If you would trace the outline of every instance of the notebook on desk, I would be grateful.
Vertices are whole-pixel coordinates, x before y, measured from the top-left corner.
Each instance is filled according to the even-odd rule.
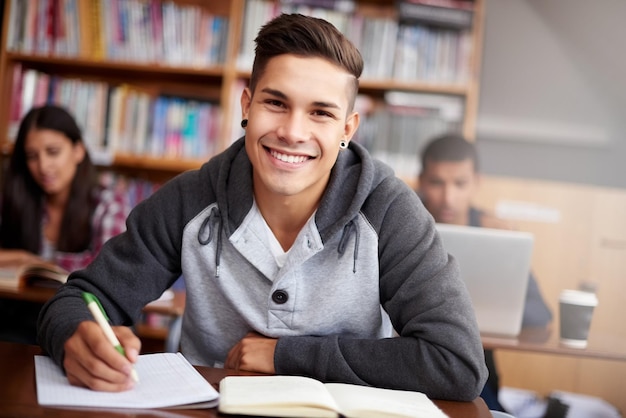
[[[526,293],[530,271],[534,238],[532,234],[524,232],[443,224],[436,224],[446,250],[458,260],[461,270],[461,276],[469,291],[475,310],[479,328],[481,333],[515,337],[520,333]]]

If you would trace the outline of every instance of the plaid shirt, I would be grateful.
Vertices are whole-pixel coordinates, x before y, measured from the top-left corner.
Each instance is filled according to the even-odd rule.
[[[130,206],[126,194],[118,188],[114,187],[103,188],[100,193],[99,202],[94,212],[92,220],[92,241],[89,249],[80,253],[70,253],[57,251],[53,251],[52,260],[59,266],[71,272],[86,267],[98,253],[106,241],[114,236],[124,232],[126,228],[125,222],[130,210]]]

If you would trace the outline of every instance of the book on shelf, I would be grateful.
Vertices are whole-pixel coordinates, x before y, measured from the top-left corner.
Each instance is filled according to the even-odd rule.
[[[405,23],[400,26],[393,69],[393,77],[398,80],[409,81],[418,81],[436,84],[448,84],[463,85],[469,77],[471,65],[471,36],[469,31],[461,31],[440,27],[433,27],[417,23],[409,24]]]
[[[362,77],[364,79],[387,79],[391,77],[393,72],[394,58],[399,27],[398,22],[394,19],[386,17],[372,17],[364,20],[362,28],[362,35],[360,49],[363,57],[364,67]]]
[[[366,147],[373,157],[385,162],[393,168],[397,176],[406,179],[415,179],[419,173],[419,155],[424,145],[434,137],[445,133],[460,132],[464,113],[464,101],[462,96],[398,91],[386,91],[383,102],[363,95],[358,96],[357,104],[363,110],[359,129],[353,139]]]
[[[113,85],[100,81],[91,81],[48,74],[16,65],[13,75],[12,103],[10,115],[8,138],[14,141],[21,119],[31,107],[51,103],[63,106],[74,116],[83,134],[83,138],[93,161],[99,165],[110,165],[116,154],[121,154],[162,158],[204,158],[215,152],[219,135],[220,110],[218,104],[201,98],[164,96],[155,88],[138,85],[124,84]]]
[[[300,376],[228,376],[220,381],[220,400],[218,408],[221,413],[232,414],[287,417],[375,417],[447,418],[446,414],[442,411],[424,394],[419,392],[385,389],[341,383],[324,383],[311,378]]]
[[[224,62],[228,33],[228,17],[212,15],[208,8],[197,5],[180,4],[163,0],[43,0],[33,1],[11,0],[10,15],[7,42],[7,50],[21,53],[101,60],[121,61],[192,67],[219,65]]]
[[[36,262],[17,267],[6,267],[0,268],[0,288],[5,289],[19,289],[31,287],[44,288],[57,288],[66,282],[69,275],[69,272],[51,263],[41,262]]]
[[[340,11],[346,13],[350,13],[354,12],[355,8],[355,0],[281,0],[281,5],[306,6],[313,8],[323,8]]]
[[[444,26],[459,29],[469,29],[472,25],[474,13],[473,6],[473,2],[468,1],[436,0],[399,0],[397,3],[398,17],[401,22],[417,22],[432,25]]]

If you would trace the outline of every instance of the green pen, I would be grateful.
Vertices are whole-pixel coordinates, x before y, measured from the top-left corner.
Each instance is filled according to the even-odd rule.
[[[94,294],[87,292],[82,293],[83,298],[94,318],[104,333],[107,338],[118,352],[123,355],[127,356],[124,349],[114,333],[109,323],[109,320],[101,304],[98,299]],[[132,378],[136,382],[140,381],[135,369],[133,367],[131,374]]]

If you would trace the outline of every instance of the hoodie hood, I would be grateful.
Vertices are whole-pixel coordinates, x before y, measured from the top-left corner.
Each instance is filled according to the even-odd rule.
[[[349,224],[358,214],[371,192],[387,178],[394,176],[393,170],[389,167],[371,157],[364,147],[357,143],[350,142],[349,147],[341,151],[331,173],[328,186],[317,210],[315,218],[321,237],[324,242]],[[248,213],[253,203],[252,180],[252,166],[244,147],[245,137],[241,137],[223,153],[215,157],[220,163],[204,165],[210,170],[210,177],[220,211],[224,230],[228,237],[232,235]]]

